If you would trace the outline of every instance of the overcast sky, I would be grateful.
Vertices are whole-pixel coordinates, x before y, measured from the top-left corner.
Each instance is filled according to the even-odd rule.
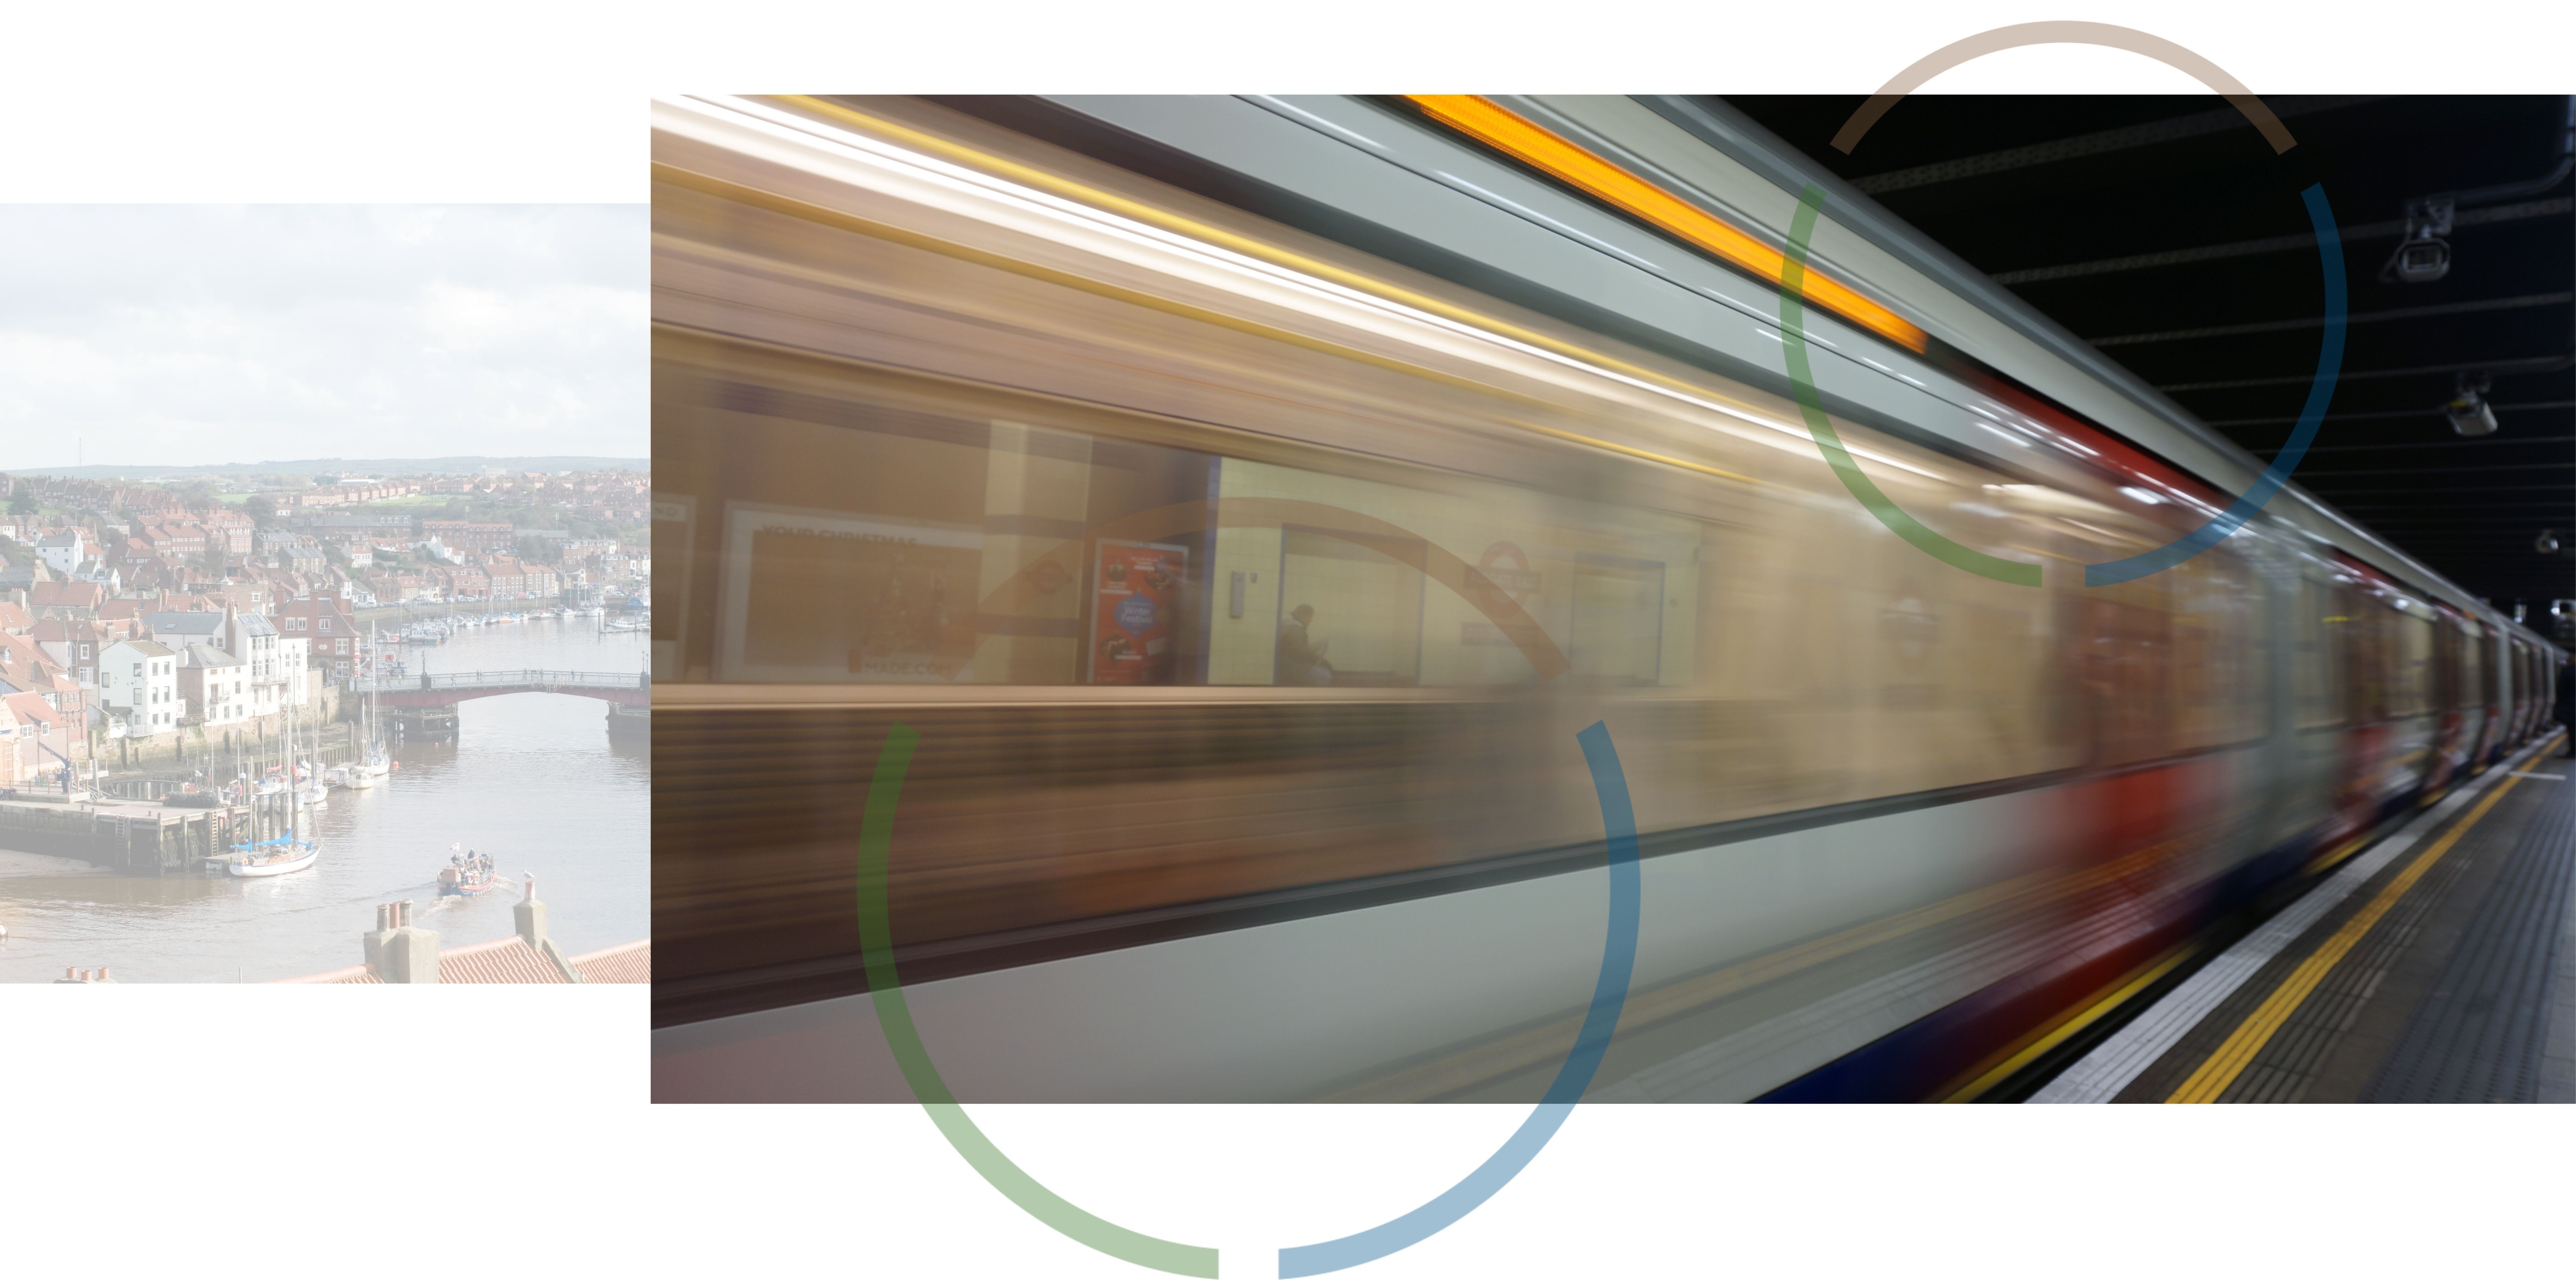
[[[466,455],[649,456],[647,207],[641,206],[0,206],[0,471],[89,464],[194,465],[295,459]]]

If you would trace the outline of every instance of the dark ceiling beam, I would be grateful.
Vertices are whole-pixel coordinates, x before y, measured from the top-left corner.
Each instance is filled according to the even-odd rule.
[[[2389,411],[2332,413],[2322,417],[2326,421],[2341,421],[2419,417],[2437,417],[2443,414],[2440,407]],[[2491,409],[2498,412],[2576,408],[2576,401],[2546,401],[2512,404],[2491,404]],[[2294,423],[2301,418],[2295,416],[2244,418],[2205,421],[2211,427],[2230,427],[2264,424],[2281,424]],[[2500,441],[2570,441],[2565,439],[2531,440],[2498,440],[2491,437],[2462,442],[2489,443]],[[2341,450],[2365,450],[2360,448],[2347,448]],[[2447,447],[2462,444],[2440,444]],[[2337,450],[2321,448],[2313,450]]]
[[[2565,291],[2350,314],[2345,321],[2353,325],[2565,304],[2576,298],[2576,293]],[[2103,337],[2087,340],[2096,348],[2318,328],[2327,320],[2322,316]]]
[[[2467,448],[2498,450],[2505,448],[2528,446],[2560,447],[2576,442],[2576,437],[2555,436],[2539,438],[2508,438],[2492,437],[2473,439],[2453,438],[2446,441],[2345,444],[2309,448],[2307,454],[2362,452],[2405,452],[2427,450],[2453,450]],[[2282,444],[2265,447],[2249,447],[2249,451],[2269,457],[2278,453]]]
[[[2568,469],[2576,466],[2576,460],[2549,461],[2442,467],[2417,467],[2369,469],[2298,470],[2295,476],[2303,480],[2324,477],[2353,477],[2375,475],[2402,475],[2413,476],[2483,472],[2530,472],[2555,468]]]
[[[2401,497],[2453,492],[2560,492],[2576,490],[2576,475],[2558,482],[2485,484],[2477,483],[2444,484],[2416,487],[2385,488],[2379,487],[2338,487],[2330,489],[2317,489],[2328,502],[2338,504],[2337,497]]]
[[[1991,280],[2006,286],[2148,269],[2314,247],[2314,233],[2296,234],[1994,273]],[[2564,214],[2576,207],[2576,201],[2564,196],[2460,212],[2453,218],[2454,229]],[[2339,231],[2344,243],[2401,235],[2406,228],[2404,219],[2350,226]]]
[[[2455,361],[2431,366],[2340,372],[2337,382],[2361,379],[2478,372],[2494,375],[2536,374],[2567,369],[2576,359],[2568,355],[2508,359]],[[2271,377],[2158,385],[2159,390],[2166,393],[2313,383],[2314,372],[2291,376]]]
[[[1926,186],[2250,127],[2243,113],[2231,107],[1875,174],[1851,180],[1864,193],[1877,194]],[[2276,116],[2284,118],[2378,101],[2381,96],[2287,96],[2268,101]]]

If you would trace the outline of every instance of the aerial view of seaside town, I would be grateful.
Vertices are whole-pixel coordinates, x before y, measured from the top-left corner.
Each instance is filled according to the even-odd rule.
[[[639,981],[650,978],[647,911],[649,500],[644,461],[505,461],[477,465],[304,462],[161,478],[0,474],[0,929],[0,981]]]
[[[0,983],[650,983],[650,548],[647,214],[642,205],[0,204],[0,239],[47,253],[0,257],[0,880]]]
[[[0,474],[0,982],[54,981],[605,982],[647,978],[649,481],[644,464],[532,460],[482,464],[309,462],[152,478]]]

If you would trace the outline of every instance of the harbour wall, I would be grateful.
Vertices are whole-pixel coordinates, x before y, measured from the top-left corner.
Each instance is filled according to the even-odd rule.
[[[356,609],[349,616],[359,624],[408,621],[413,619],[482,614],[492,612],[528,611],[561,606],[562,601],[555,597],[503,601],[474,601],[467,603],[412,603]]]
[[[274,753],[284,718],[283,714],[242,720],[216,726],[188,725],[168,732],[120,739],[101,737],[93,729],[90,750],[97,759],[98,772],[103,778],[141,771],[167,771],[203,767],[211,756],[217,769],[224,770],[238,750],[254,755],[263,750]],[[342,723],[343,694],[340,687],[320,684],[320,672],[308,672],[308,693],[314,697],[295,712],[300,756],[318,761],[352,758],[349,749],[355,737],[353,727]]]

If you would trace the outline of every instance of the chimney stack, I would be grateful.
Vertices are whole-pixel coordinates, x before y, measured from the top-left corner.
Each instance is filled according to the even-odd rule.
[[[391,904],[381,903],[376,906],[376,930],[362,936],[364,958],[368,965],[375,968],[380,976],[387,973],[387,969],[382,949],[384,941],[394,927]]]
[[[581,973],[546,935],[545,906],[534,898],[534,873],[522,871],[526,890],[522,901],[513,908],[514,921],[518,936],[532,948],[544,955],[562,975],[567,983],[583,983]]]
[[[526,882],[522,901],[512,908],[516,933],[531,947],[542,951],[546,937],[545,905],[535,899],[533,874],[522,872]]]
[[[394,926],[383,941],[385,964],[379,967],[379,973],[394,983],[434,984],[438,982],[438,936],[436,932],[417,928],[410,924],[411,899],[392,904],[391,913]]]
[[[361,937],[368,964],[388,983],[438,983],[438,933],[414,927],[409,922],[410,899],[376,906],[378,929]]]

